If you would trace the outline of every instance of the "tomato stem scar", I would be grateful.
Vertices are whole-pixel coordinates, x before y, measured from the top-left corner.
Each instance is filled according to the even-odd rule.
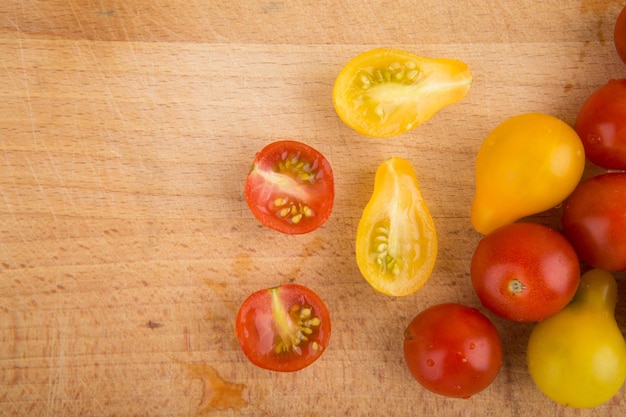
[[[518,294],[524,291],[526,288],[523,283],[519,280],[517,279],[513,279],[513,280],[509,282],[509,286],[508,287],[509,291],[513,294]]]

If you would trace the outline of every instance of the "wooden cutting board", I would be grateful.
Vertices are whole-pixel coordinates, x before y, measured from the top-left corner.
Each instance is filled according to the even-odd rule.
[[[525,365],[525,344],[532,326],[508,323],[483,310],[469,283],[469,263],[479,236],[469,224],[474,158],[485,135],[505,118],[527,111],[547,112],[572,124],[585,97],[609,79],[626,77],[626,67],[613,51],[613,23],[624,1],[594,0],[572,1],[466,0],[337,1],[64,0],[2,0],[0,12],[0,416],[411,416],[623,416],[626,410],[626,390],[596,410],[571,411],[550,401],[534,387]],[[356,54],[377,46],[399,47],[424,56],[456,58],[467,62],[475,76],[471,91],[463,101],[446,108],[418,129],[393,139],[373,139],[358,135],[343,124],[333,110],[331,95],[334,80],[341,67]],[[405,157],[413,164],[439,232],[440,255],[429,283],[412,297],[392,298],[374,292],[359,274],[354,257],[354,238],[359,216],[372,191],[375,168],[391,155]],[[420,310],[442,302],[457,302],[482,309],[500,330],[505,349],[504,367],[491,387],[468,400],[447,399],[427,392],[413,380],[404,364],[401,347],[404,327]],[[268,142],[292,138],[313,145],[328,157],[336,176],[336,199],[333,214],[323,228],[304,236],[286,236],[262,227],[248,211],[242,188],[254,154]],[[320,360],[300,373],[277,374],[255,368],[245,360],[234,335],[234,318],[242,301],[253,291],[290,281],[310,286],[328,303],[333,321],[331,344]],[[617,316],[622,330],[626,329],[626,281],[621,276]],[[558,226],[558,207],[532,220]]]

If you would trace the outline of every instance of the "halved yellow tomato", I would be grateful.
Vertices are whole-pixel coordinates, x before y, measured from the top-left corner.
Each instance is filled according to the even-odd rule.
[[[430,118],[445,106],[459,101],[467,95],[472,81],[472,75],[467,65],[461,61],[444,58],[439,59],[422,57],[402,50],[386,48],[379,48],[361,54],[350,60],[340,72],[334,84],[333,99],[335,109],[339,117],[349,126],[361,134],[377,137],[388,137],[400,134],[413,129]]]
[[[356,240],[356,257],[358,266],[362,274],[375,290],[388,295],[403,296],[414,293],[425,284],[432,272],[436,261],[438,245],[435,225],[421,192],[414,169],[409,162],[401,158],[393,157],[381,164],[376,173],[373,193],[364,210],[358,226]]]

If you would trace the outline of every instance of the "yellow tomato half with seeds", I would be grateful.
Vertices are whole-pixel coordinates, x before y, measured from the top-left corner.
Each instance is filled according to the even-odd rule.
[[[432,273],[436,261],[438,245],[435,225],[421,192],[414,169],[409,162],[401,158],[393,157],[381,164],[376,173],[373,193],[364,210],[358,226],[356,240],[356,256],[358,266],[362,274],[375,290],[391,296],[403,296],[412,294],[424,285]]]
[[[387,48],[379,48],[361,54],[350,60],[340,72],[334,84],[333,99],[335,109],[339,117],[350,127],[362,134],[374,137],[388,137],[397,135],[413,129],[430,118],[444,107],[461,100],[467,95],[473,78],[467,64],[458,60],[443,58],[438,59],[419,56],[402,50]]]

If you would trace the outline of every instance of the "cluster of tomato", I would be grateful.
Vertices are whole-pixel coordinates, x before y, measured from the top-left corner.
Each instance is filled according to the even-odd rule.
[[[614,317],[617,295],[617,284],[611,272],[626,271],[626,79],[611,80],[591,94],[580,109],[574,128],[555,118],[544,114],[528,114],[512,117],[495,128],[482,145],[476,160],[476,193],[472,208],[472,223],[475,229],[485,235],[476,248],[471,265],[472,284],[483,305],[501,317],[514,321],[537,322],[531,333],[526,352],[529,372],[536,385],[546,396],[563,405],[580,408],[594,407],[611,399],[622,387],[626,378],[626,343]],[[553,208],[562,201],[561,232],[547,226],[523,221],[524,217]],[[616,21],[614,40],[618,53],[626,64],[626,7]],[[608,172],[581,181],[586,159]],[[581,263],[588,271],[579,279]]]
[[[518,322],[537,322],[528,341],[527,360],[530,375],[543,393],[559,403],[573,407],[592,407],[607,401],[619,391],[626,377],[626,343],[614,318],[617,293],[616,281],[609,271],[626,271],[626,172],[626,159],[619,158],[620,148],[626,149],[626,136],[622,130],[626,127],[626,88],[611,89],[614,100],[603,100],[602,105],[611,107],[613,111],[600,111],[589,103],[596,101],[597,93],[593,94],[581,109],[575,130],[554,117],[535,113],[516,116],[499,125],[485,140],[476,160],[476,193],[472,210],[472,221],[475,229],[485,235],[478,243],[471,262],[471,282],[483,305],[501,317]],[[602,174],[581,182],[587,150],[601,142],[609,142],[613,151],[603,153],[612,160],[610,166],[601,158],[593,159],[600,167],[620,170]],[[524,221],[524,217],[552,208],[564,199],[561,232],[542,224]],[[590,270],[581,277],[580,261]]]
[[[461,99],[468,93],[472,78],[466,64],[452,59],[428,59],[401,50],[376,49],[357,56],[344,67],[337,78],[333,95],[338,116],[350,126],[361,133],[376,137],[396,135],[416,127],[445,106]],[[437,240],[434,222],[422,197],[413,168],[408,161],[394,156],[382,164],[377,171],[372,197],[365,208],[358,228],[356,240],[357,263],[363,275],[375,289],[386,294],[397,296],[412,294],[428,280],[434,267],[437,254]],[[245,183],[245,195],[250,210],[263,225],[286,234],[304,234],[319,228],[331,215],[334,197],[334,180],[332,168],[325,157],[314,148],[298,141],[278,141],[265,146],[256,156]],[[242,304],[236,322],[236,333],[245,354],[252,363],[263,368],[278,371],[294,371],[304,368],[320,357],[328,343],[331,327],[328,311],[321,299],[309,288],[296,284],[286,284],[252,293]]]
[[[618,285],[610,271],[626,271],[626,80],[612,80],[591,95],[581,109],[574,129],[555,117],[538,113],[518,115],[499,124],[484,141],[476,160],[476,192],[471,211],[472,226],[483,235],[471,261],[472,286],[484,307],[511,321],[536,322],[526,349],[529,371],[539,389],[558,403],[574,407],[592,407],[609,400],[622,386],[626,377],[626,342],[614,319]],[[377,49],[357,56],[344,67],[337,78],[333,92],[334,106],[341,120],[360,133],[382,138],[412,130],[445,106],[465,98],[473,77],[464,62],[447,59],[430,59],[394,49]],[[356,235],[356,261],[363,276],[377,291],[394,296],[410,295],[422,287],[431,275],[437,255],[437,232],[410,162],[394,156],[381,164],[376,173],[373,193],[361,216]],[[407,326],[404,337],[404,353],[408,369],[425,388],[444,396],[468,398],[489,386],[500,370],[503,354],[500,336],[491,321],[477,309],[446,302],[421,311]],[[334,193],[333,171],[325,157],[310,146],[293,140],[271,143],[257,154],[245,184],[247,205],[263,225],[287,234],[309,233],[322,225],[332,212]],[[296,371],[311,364],[324,352],[331,334],[330,315],[322,300],[310,289],[294,283],[257,291],[242,303],[236,322],[236,332],[244,353],[253,364],[274,371]],[[525,217],[553,208],[563,201],[562,232],[544,225],[523,221]],[[626,7],[616,20],[614,45],[626,64]],[[581,181],[586,159],[610,172]],[[591,269],[581,277],[581,263]]]
[[[580,408],[594,407],[611,399],[622,387],[626,378],[626,343],[614,317],[617,295],[617,283],[611,271],[626,271],[626,102],[626,79],[610,81],[592,94],[580,109],[574,128],[552,116],[536,113],[514,116],[497,126],[484,141],[476,159],[476,192],[471,211],[472,225],[484,236],[477,245],[471,263],[471,278],[474,290],[484,306],[499,316],[516,322],[536,322],[527,345],[527,362],[530,375],[537,386],[546,396],[563,405]],[[443,304],[423,311],[409,324],[405,337],[405,356],[408,367],[421,384],[439,394],[456,397],[468,397],[486,388],[496,377],[502,361],[502,342],[490,321],[476,310],[454,304]],[[553,208],[563,202],[560,232],[545,225],[528,222],[524,218]],[[615,29],[616,49],[626,64],[626,8],[618,17]],[[586,159],[608,171],[581,182]],[[580,277],[582,263],[589,270]]]

